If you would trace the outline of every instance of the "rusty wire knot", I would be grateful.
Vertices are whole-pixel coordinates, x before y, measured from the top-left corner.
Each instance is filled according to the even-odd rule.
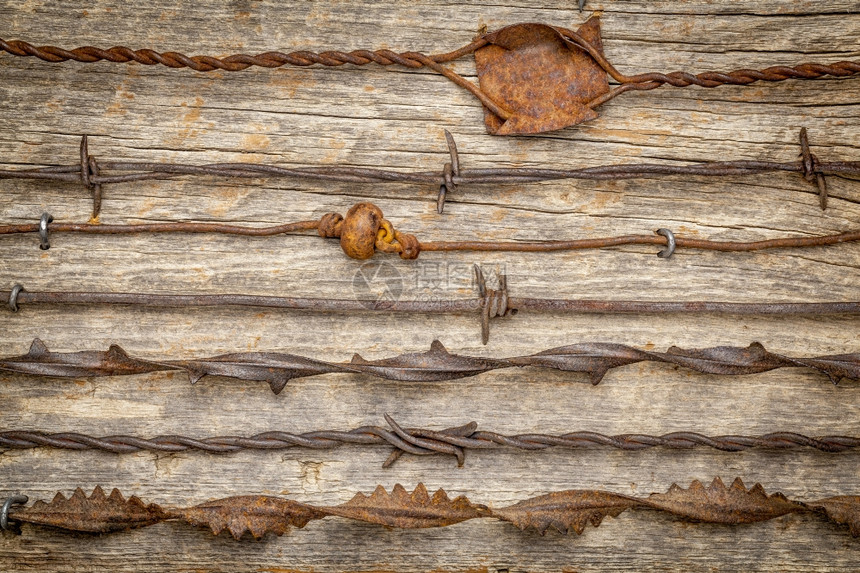
[[[803,176],[806,181],[816,185],[819,191],[819,196],[820,206],[822,210],[826,209],[828,200],[828,191],[825,176],[818,158],[815,154],[811,153],[807,133],[806,127],[801,128],[799,137],[800,141],[803,172]]]
[[[99,165],[95,157],[89,154],[88,149],[88,136],[83,134],[80,145],[80,169],[81,183],[92,193],[93,201],[93,207],[92,216],[93,220],[97,219],[100,213],[102,202],[102,185],[93,180],[99,177],[100,171]]]
[[[446,441],[452,438],[459,437],[469,438],[477,429],[477,423],[473,421],[464,425],[439,431],[435,431],[416,429],[405,430],[391,418],[388,414],[384,414],[384,418],[400,441],[390,439],[386,440],[395,448],[383,464],[383,468],[391,467],[404,453],[410,453],[416,455],[429,455],[442,454],[451,455],[456,458],[458,467],[463,467],[465,460],[465,447]]]
[[[447,194],[456,191],[456,186],[454,182],[454,177],[460,177],[460,165],[457,147],[452,134],[446,128],[444,132],[451,160],[444,164],[442,175],[443,182],[440,186],[437,202],[437,213],[442,214],[443,212]]]
[[[382,211],[371,203],[359,203],[350,208],[345,217],[335,213],[328,213],[322,216],[317,226],[318,234],[324,238],[339,238],[344,253],[355,259],[366,259],[372,257],[376,250],[386,253],[397,253],[403,259],[416,259],[420,253],[421,246],[416,236],[397,231],[389,221],[383,217]]]
[[[327,238],[340,238],[342,224],[344,217],[338,213],[331,212],[323,215],[318,224],[318,233],[320,237]]]
[[[488,288],[484,275],[480,266],[475,263],[474,270],[476,282],[478,288],[481,308],[481,318],[482,340],[483,344],[487,344],[489,339],[490,329],[490,320],[493,318],[517,314],[517,309],[509,308],[509,302],[506,277],[505,273],[497,273],[497,277],[499,286],[498,290]]]
[[[402,233],[394,229],[391,223],[387,219],[382,219],[380,227],[377,233],[375,244],[376,249],[382,252],[389,253],[397,253],[403,259],[413,259],[417,258],[420,252],[420,244],[415,236],[410,234]]]

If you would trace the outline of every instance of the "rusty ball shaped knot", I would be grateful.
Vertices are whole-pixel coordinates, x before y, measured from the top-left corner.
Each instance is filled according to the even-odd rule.
[[[340,226],[340,239],[342,249],[346,255],[352,258],[361,260],[371,258],[375,251],[378,233],[383,223],[383,213],[379,208],[371,203],[356,203],[347,213]]]

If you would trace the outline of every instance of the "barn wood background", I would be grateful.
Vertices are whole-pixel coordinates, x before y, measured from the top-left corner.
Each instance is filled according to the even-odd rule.
[[[136,65],[54,65],[2,55],[0,62],[0,163],[17,168],[76,162],[80,134],[90,134],[90,153],[103,158],[205,162],[251,161],[289,166],[327,164],[439,169],[447,159],[443,127],[455,134],[464,166],[587,166],[630,161],[686,162],[719,159],[795,159],[798,128],[807,125],[814,153],[829,161],[859,159],[860,79],[828,79],[712,89],[686,88],[627,94],[604,106],[597,121],[543,136],[508,138],[486,136],[480,107],[470,95],[433,72],[392,67],[287,69],[205,74]],[[281,430],[344,429],[381,422],[387,412],[404,425],[443,428],[475,420],[482,428],[508,432],[650,432],[859,434],[858,383],[833,384],[806,369],[718,379],[650,363],[613,370],[597,388],[582,376],[539,370],[507,370],[459,381],[417,385],[342,374],[298,380],[274,397],[264,385],[209,378],[193,387],[178,373],[68,382],[2,374],[3,427],[92,433],[219,435]],[[439,530],[394,531],[333,518],[264,542],[241,541],[171,524],[103,537],[77,537],[31,527],[0,539],[3,570],[136,569],[142,561],[152,570],[588,570],[597,568],[858,569],[860,552],[846,530],[808,517],[789,516],[768,523],[734,528],[691,524],[644,512],[629,512],[579,536],[525,534],[504,524],[478,520]],[[397,227],[425,239],[542,239],[650,232],[661,225],[691,236],[748,240],[841,232],[859,225],[860,185],[832,177],[830,208],[822,213],[813,187],[794,174],[721,179],[658,178],[620,182],[565,182],[504,186],[464,186],[450,197],[444,216],[435,213],[436,187],[193,178],[104,187],[103,223],[188,220],[270,224],[318,217],[370,197]],[[858,453],[666,451],[470,452],[462,469],[450,457],[403,457],[392,469],[380,469],[388,450],[347,447],[323,452],[301,450],[216,456],[199,453],[114,455],[37,449],[0,454],[1,494],[24,492],[34,500],[101,484],[159,503],[182,505],[251,492],[323,503],[341,502],[378,484],[441,487],[479,502],[506,502],[565,488],[602,488],[638,495],[720,475],[806,498],[858,492]],[[243,350],[284,351],[332,359],[426,350],[435,337],[453,350],[489,356],[514,355],[582,341],[616,341],[658,349],[761,342],[774,351],[792,354],[857,352],[856,318],[781,318],[521,315],[495,321],[489,346],[482,347],[477,317],[306,313],[244,309],[27,308],[1,316],[0,355],[19,354],[38,336],[54,350],[104,349],[113,342],[142,357],[196,357]],[[467,43],[479,29],[532,20],[574,27],[586,19],[571,2],[476,4],[388,3],[171,2],[158,0],[134,6],[121,2],[9,2],[0,8],[1,36],[64,46],[117,44],[211,54],[270,50],[383,48],[444,52]],[[856,299],[860,244],[734,255],[680,250],[669,262],[655,257],[656,248],[636,247],[556,254],[423,254],[418,262],[377,255],[402,275],[402,297],[466,297],[474,291],[465,269],[475,262],[507,271],[511,293],[529,296],[807,301]],[[116,237],[57,235],[50,251],[40,251],[35,235],[2,238],[0,269],[3,290],[18,282],[33,290],[72,289],[174,293],[243,293],[351,297],[361,263],[342,256],[336,243],[311,236],[252,238],[177,235]],[[860,19],[855,2],[648,2],[589,2],[587,9],[602,11],[606,55],[623,71],[730,69],[860,57]],[[59,220],[87,220],[92,206],[86,191],[74,185],[3,181],[0,221],[33,222],[47,209]],[[452,67],[474,81],[470,57]]]

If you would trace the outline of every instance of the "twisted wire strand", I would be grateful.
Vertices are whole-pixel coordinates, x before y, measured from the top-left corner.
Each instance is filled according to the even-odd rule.
[[[667,83],[674,87],[685,87],[693,85],[708,88],[717,87],[723,85],[746,85],[759,81],[777,82],[789,79],[817,79],[824,76],[845,77],[860,73],[860,62],[848,61],[841,61],[830,64],[805,63],[794,66],[773,66],[761,70],[745,69],[740,69],[728,72],[706,72],[695,74],[677,71],[668,74],[656,73],[639,74],[625,79],[630,83],[643,84],[639,89],[653,89]]]
[[[679,71],[669,73],[651,72],[627,76],[616,69],[605,57],[599,49],[576,32],[564,28],[554,27],[562,36],[588,53],[597,64],[611,77],[621,85],[588,103],[588,107],[596,107],[627,91],[634,90],[652,90],[667,84],[676,87],[687,87],[693,85],[706,88],[713,88],[725,85],[746,85],[759,81],[777,82],[789,79],[817,79],[824,76],[845,77],[860,73],[860,62],[852,61],[841,61],[829,64],[813,63],[802,63],[795,66],[776,65],[760,70],[744,68],[726,72],[708,71],[697,74]]]
[[[368,183],[393,182],[428,184],[445,184],[446,176],[438,171],[398,171],[380,168],[337,166],[286,167],[246,163],[194,164],[99,160],[98,165],[101,171],[119,171],[124,173],[113,175],[90,175],[86,180],[91,184],[108,184],[133,182],[189,175],[237,178],[290,177],[327,181]],[[537,168],[461,168],[459,174],[451,174],[452,184],[515,184],[570,179],[597,180],[613,180],[638,178],[656,175],[728,176],[758,174],[772,172],[787,172],[805,174],[807,170],[801,161],[783,162],[756,160],[737,160],[696,163],[681,165],[641,163],[608,165],[569,169]],[[76,164],[32,169],[0,169],[0,179],[26,179],[81,183],[80,167]],[[860,175],[860,161],[818,161],[813,168],[823,174],[849,177]]]
[[[207,72],[216,70],[229,71],[241,71],[253,66],[272,68],[287,66],[305,67],[315,65],[335,67],[347,64],[361,66],[373,63],[384,66],[399,65],[414,69],[425,67],[428,60],[434,63],[446,63],[472,53],[487,44],[486,40],[480,38],[454,51],[442,54],[426,55],[413,51],[399,53],[385,49],[371,51],[363,49],[346,52],[334,50],[321,52],[302,50],[287,53],[271,51],[254,55],[236,54],[220,58],[207,55],[188,56],[175,51],[159,52],[149,49],[134,50],[124,46],[116,46],[106,49],[90,46],[84,46],[69,50],[50,45],[38,46],[19,40],[4,40],[0,37],[0,50],[16,56],[37,58],[50,63],[57,63],[71,60],[82,63],[91,63],[102,61],[117,63],[135,62],[144,65],[162,65],[172,68],[186,67],[199,72]]]
[[[521,111],[509,109],[495,101],[479,87],[441,64],[473,53],[491,42],[491,35],[485,35],[450,53],[428,56],[414,51],[398,53],[388,50],[327,51],[318,53],[310,51],[280,52],[267,52],[255,55],[237,54],[221,58],[205,55],[190,56],[177,52],[159,52],[149,49],[134,50],[123,46],[115,46],[108,49],[86,46],[68,50],[52,46],[35,46],[25,41],[0,39],[0,50],[16,56],[34,57],[50,62],[61,62],[71,60],[88,63],[104,60],[118,63],[135,62],[145,65],[159,64],[173,68],[187,67],[202,72],[217,70],[240,71],[252,66],[275,68],[286,65],[303,67],[312,65],[337,66],[348,64],[360,66],[372,63],[383,65],[397,64],[413,69],[428,67],[474,95],[492,114],[505,121],[517,116]],[[698,74],[683,72],[662,73],[656,72],[627,76],[619,72],[603,55],[599,49],[577,33],[563,28],[548,26],[570,44],[585,50],[604,71],[621,84],[582,104],[592,109],[629,90],[650,90],[665,85],[684,87],[692,85],[711,88],[727,84],[744,85],[758,81],[780,81],[788,79],[815,79],[823,76],[846,77],[860,72],[860,62],[842,61],[831,64],[805,63],[794,66],[772,66],[761,70],[741,69],[728,72],[705,72]],[[439,198],[439,209],[444,203],[444,192]]]
[[[567,372],[588,373],[592,384],[598,384],[611,369],[643,362],[663,363],[710,375],[750,375],[784,368],[803,367],[825,374],[835,385],[843,378],[860,379],[860,353],[803,357],[793,357],[770,352],[757,342],[745,347],[720,346],[702,349],[671,348],[666,352],[647,351],[616,343],[582,343],[554,348],[528,355],[504,358],[485,358],[449,353],[440,342],[434,341],[429,351],[421,353],[406,353],[393,357],[370,361],[357,355],[349,362],[330,362],[290,354],[270,352],[249,352],[183,360],[146,360],[131,356],[115,344],[108,351],[50,352],[41,340],[35,339],[28,354],[0,359],[0,371],[63,378],[142,374],[161,371],[185,371],[193,382],[208,375],[251,381],[266,381],[275,393],[280,393],[290,380],[308,376],[336,373],[364,374],[383,379],[413,382],[436,382],[474,376],[494,370],[528,366]]]
[[[450,132],[444,130],[451,159],[440,172],[399,170],[344,166],[285,167],[247,163],[190,164],[124,161],[99,161],[89,153],[88,136],[82,136],[80,147],[80,164],[30,169],[0,169],[0,179],[28,179],[80,183],[94,196],[93,217],[99,216],[102,200],[102,185],[171,178],[190,175],[199,176],[243,178],[273,177],[360,183],[396,182],[440,185],[436,208],[441,214],[448,194],[455,192],[460,184],[512,184],[569,179],[600,180],[617,180],[638,178],[659,175],[724,176],[780,172],[800,173],[804,179],[817,187],[822,209],[826,208],[828,193],[825,176],[832,175],[849,178],[860,175],[860,162],[843,161],[824,162],[811,152],[806,128],[800,128],[801,155],[798,161],[786,162],[742,160],[672,165],[643,163],[608,165],[573,169],[515,168],[461,169],[456,143]],[[105,174],[105,171],[119,171],[119,174]]]
[[[203,73],[216,70],[241,71],[253,66],[275,68],[287,65],[301,67],[316,65],[335,67],[347,64],[361,66],[373,63],[384,66],[395,65],[416,69],[429,65],[449,62],[473,53],[489,43],[483,36],[458,49],[444,54],[428,55],[413,51],[398,53],[387,49],[373,50],[360,49],[347,52],[335,50],[320,52],[301,50],[288,53],[270,51],[254,55],[236,54],[220,58],[208,55],[188,56],[176,51],[160,52],[150,49],[133,49],[123,46],[116,46],[106,49],[90,46],[83,46],[69,50],[49,45],[37,46],[22,40],[0,40],[0,50],[15,56],[37,58],[47,62],[56,63],[72,60],[83,63],[106,61],[117,63],[135,62],[144,65],[162,65],[172,68],[189,68]],[[781,81],[789,79],[816,79],[823,76],[846,77],[860,73],[860,62],[842,61],[829,64],[803,63],[793,66],[777,65],[758,70],[743,68],[727,72],[711,71],[695,74],[679,71],[669,73],[651,72],[628,76],[621,73],[602,55],[598,49],[574,31],[558,27],[553,27],[569,40],[589,53],[596,62],[614,79],[622,84],[639,84],[635,89],[653,89],[665,84],[677,87],[697,86],[711,88],[723,85],[746,85],[759,81]]]
[[[439,431],[416,428],[403,429],[386,415],[391,427],[365,426],[349,431],[317,431],[298,434],[286,432],[272,431],[247,437],[222,436],[199,439],[178,435],[162,435],[147,439],[128,435],[96,437],[79,433],[51,433],[18,430],[0,432],[0,448],[15,449],[29,449],[41,447],[75,450],[97,450],[118,454],[146,451],[173,453],[194,450],[217,454],[225,454],[248,450],[280,450],[298,447],[319,450],[333,449],[343,445],[390,445],[400,454],[427,455],[442,454],[455,456],[461,466],[464,460],[464,450],[510,448],[533,451],[556,447],[571,449],[605,447],[628,451],[637,451],[658,447],[674,449],[705,447],[727,452],[738,452],[754,448],[775,449],[810,448],[829,453],[841,452],[860,447],[860,437],[841,436],[837,435],[813,437],[791,432],[776,432],[758,436],[732,435],[709,436],[694,432],[675,432],[663,435],[633,434],[608,435],[587,431],[571,432],[558,435],[539,433],[506,435],[490,431],[477,431],[473,422],[465,432]]]

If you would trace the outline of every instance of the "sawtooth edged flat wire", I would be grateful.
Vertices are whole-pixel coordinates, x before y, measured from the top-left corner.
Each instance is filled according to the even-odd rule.
[[[18,495],[8,498],[0,513],[2,523],[7,529],[29,523],[74,532],[102,534],[143,527],[166,521],[175,521],[209,529],[216,535],[226,530],[237,540],[248,534],[259,539],[268,534],[283,535],[293,528],[303,528],[311,521],[333,516],[393,528],[412,529],[441,527],[475,519],[495,519],[510,523],[522,530],[532,530],[542,535],[551,529],[566,534],[581,534],[589,523],[597,528],[605,517],[616,517],[626,510],[643,509],[659,511],[686,521],[729,526],[767,521],[791,514],[807,514],[848,528],[853,537],[860,536],[860,495],[839,495],[811,501],[788,498],[781,493],[767,494],[759,483],[748,490],[739,477],[727,488],[718,477],[707,486],[696,480],[686,490],[674,484],[664,493],[654,493],[644,498],[602,490],[565,490],[534,497],[508,506],[477,504],[462,495],[452,499],[441,488],[431,495],[420,482],[411,493],[398,484],[389,493],[380,485],[370,496],[358,492],[349,502],[333,506],[313,505],[279,497],[247,495],[220,499],[185,508],[164,508],[155,504],[146,504],[136,496],[126,499],[116,488],[108,495],[98,486],[89,497],[79,487],[69,499],[59,492],[50,503],[39,501],[28,507],[22,507],[28,501],[26,496]]]
[[[350,362],[330,362],[291,354],[272,352],[243,352],[204,358],[177,360],[144,360],[130,355],[115,344],[105,351],[51,352],[40,339],[35,339],[28,354],[0,359],[0,371],[59,378],[72,378],[144,374],[152,372],[185,371],[193,384],[207,375],[268,383],[274,393],[279,394],[290,380],[308,376],[336,373],[362,374],[388,380],[411,382],[430,382],[461,379],[500,369],[529,366],[568,372],[587,373],[592,384],[598,384],[610,369],[645,362],[663,363],[710,375],[749,375],[784,368],[808,368],[826,375],[834,384],[843,378],[860,379],[860,353],[806,357],[791,357],[770,352],[757,342],[745,347],[720,346],[702,349],[683,349],[673,346],[666,352],[654,352],[614,343],[583,343],[559,347],[524,356],[504,358],[486,358],[449,353],[437,339],[428,352],[407,354],[376,360],[366,360],[356,353]]]
[[[726,72],[708,72],[693,74],[687,72],[623,74],[604,57],[599,17],[592,16],[575,31],[562,27],[536,23],[514,24],[490,33],[483,33],[461,48],[444,54],[428,55],[413,51],[398,53],[388,50],[329,51],[318,53],[303,50],[289,53],[271,51],[256,55],[238,54],[221,58],[205,55],[189,56],[176,52],[165,52],[116,46],[108,49],[86,46],[69,50],[52,46],[36,46],[25,41],[0,39],[0,51],[17,56],[35,57],[48,62],[75,61],[85,63],[104,61],[121,63],[134,62],[145,65],[159,64],[173,68],[187,67],[200,72],[217,70],[238,71],[254,66],[273,68],[284,66],[330,66],[378,64],[403,66],[414,69],[426,67],[444,76],[476,97],[484,107],[484,122],[488,133],[499,135],[531,134],[552,131],[598,118],[596,108],[625,92],[650,90],[663,86],[712,88],[724,85],[746,85],[760,81],[776,82],[791,79],[815,79],[827,76],[840,78],[860,74],[860,62],[805,63],[794,66],[779,65],[760,70],[742,69]],[[477,86],[443,65],[473,53],[479,81]],[[609,77],[618,84],[610,88]]]
[[[463,185],[472,184],[512,185],[525,183],[571,179],[596,180],[617,180],[650,177],[657,175],[732,176],[780,172],[798,173],[815,186],[821,208],[826,209],[828,197],[826,175],[845,177],[860,176],[860,162],[852,161],[824,162],[811,152],[806,127],[800,130],[800,154],[798,160],[783,162],[755,160],[719,161],[678,165],[649,163],[608,165],[569,169],[535,168],[506,168],[468,169],[463,166],[452,134],[444,129],[450,158],[443,166],[441,172],[397,170],[365,167],[336,166],[284,167],[254,163],[182,164],[178,163],[99,160],[89,153],[88,137],[83,135],[80,145],[80,163],[33,169],[0,169],[0,179],[26,179],[80,183],[93,195],[93,220],[100,215],[104,185],[193,175],[200,176],[242,178],[270,177],[360,183],[409,183],[438,185],[437,212],[442,213],[447,199]]]
[[[627,451],[636,451],[658,447],[677,449],[707,447],[726,452],[736,452],[754,448],[776,449],[780,450],[810,448],[829,453],[840,452],[860,447],[860,437],[834,435],[815,437],[785,431],[756,436],[736,435],[707,436],[697,432],[681,431],[663,435],[633,434],[608,435],[587,431],[570,432],[557,435],[541,433],[506,435],[490,431],[478,431],[476,422],[440,430],[402,427],[389,416],[384,415],[389,427],[365,426],[346,431],[326,430],[299,433],[271,431],[247,437],[229,436],[198,438],[172,434],[147,438],[125,435],[115,435],[99,437],[73,432],[50,433],[26,430],[9,430],[0,432],[0,449],[26,449],[45,447],[73,450],[96,450],[118,454],[144,451],[174,453],[192,450],[216,454],[224,454],[250,450],[274,451],[299,447],[317,450],[333,449],[345,445],[378,446],[387,445],[394,448],[382,467],[388,468],[404,454],[455,456],[459,467],[465,463],[465,450],[474,449],[487,450],[505,447],[533,451],[556,447],[571,449],[606,447]]]

